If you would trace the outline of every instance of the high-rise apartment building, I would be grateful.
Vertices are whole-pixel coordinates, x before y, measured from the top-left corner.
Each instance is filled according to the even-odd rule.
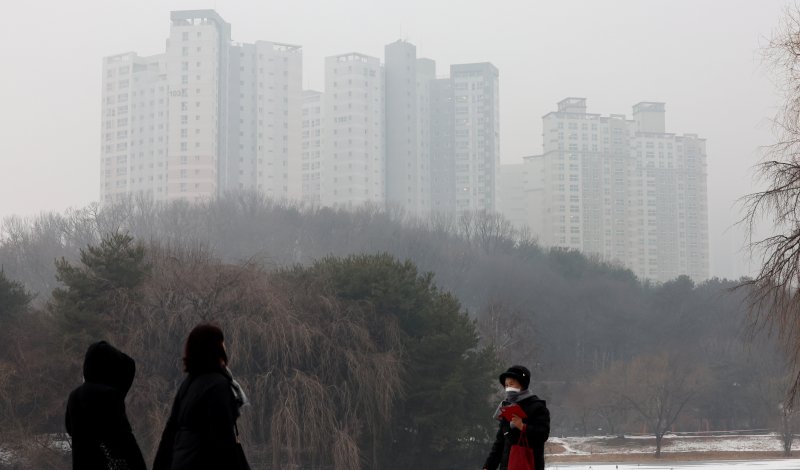
[[[316,206],[321,203],[321,191],[322,172],[321,167],[324,149],[323,138],[324,130],[323,126],[324,120],[323,116],[324,96],[321,92],[306,89],[303,96],[302,119],[302,164],[301,168],[302,190],[302,201]]]
[[[694,134],[677,135],[665,132],[665,108],[663,103],[641,102],[633,106],[633,134],[631,151],[636,163],[634,186],[637,191],[631,195],[632,222],[635,229],[633,266],[646,277],[662,280],[669,280],[685,273],[697,281],[707,279],[709,267],[706,146],[705,140]]]
[[[454,214],[461,211],[495,210],[499,154],[499,119],[498,70],[489,63],[451,65],[449,78],[437,78],[435,61],[418,57],[415,45],[400,40],[385,46],[385,67],[378,58],[356,53],[326,58],[324,93],[302,91],[302,47],[278,42],[233,43],[230,25],[212,10],[172,11],[170,31],[165,52],[146,58],[131,52],[103,59],[101,174],[101,199],[106,203],[139,194],[157,201],[186,200],[198,203],[229,191],[254,190],[272,199],[351,208],[367,204],[404,210],[409,215],[425,218],[432,213]]]
[[[326,63],[323,119],[325,152],[321,163],[323,176],[321,200],[324,206],[353,208],[366,204],[376,204],[382,207],[385,203],[386,181],[384,127],[384,114],[383,71],[379,59],[358,53],[350,53],[326,58]]]
[[[430,172],[431,194],[431,212],[435,214],[455,214],[456,207],[455,155],[454,150],[454,128],[455,124],[453,90],[452,83],[449,78],[441,78],[430,81]]]
[[[497,176],[496,203],[496,211],[500,213],[516,228],[526,228],[528,224],[528,206],[526,196],[525,198],[528,174],[530,166],[523,163],[509,164],[500,165]]]
[[[495,187],[499,161],[499,70],[490,63],[452,65],[450,78],[453,93],[454,117],[453,144],[455,168],[455,207],[458,212],[467,211],[494,211],[496,206]]]
[[[418,58],[416,70],[417,104],[417,185],[419,189],[417,215],[424,217],[429,216],[432,208],[432,169],[431,165],[432,131],[433,124],[432,120],[431,95],[434,82],[436,78],[436,64],[434,60],[425,58]]]
[[[416,215],[427,215],[430,210],[430,84],[435,78],[435,62],[429,59],[418,59],[415,46],[405,41],[397,41],[385,46],[385,98],[386,172],[386,204],[405,209],[408,213]]]
[[[105,58],[103,65],[103,130],[101,199],[106,202],[140,193],[157,200],[183,199],[195,202],[210,198],[229,190],[256,189],[273,198],[299,199],[301,195],[300,177],[302,82],[302,52],[299,46],[260,41],[253,44],[233,44],[229,25],[213,10],[172,11],[170,33],[165,53],[147,58],[126,54]]]
[[[400,207],[415,214],[419,209],[419,199],[420,195],[418,153],[418,125],[416,47],[408,42],[398,41],[385,46],[385,95],[386,205]]]
[[[193,202],[211,198],[217,194],[220,187],[219,167],[225,165],[227,116],[226,95],[228,54],[230,45],[230,25],[213,11],[173,11],[171,15],[171,26],[166,52],[166,75],[169,92],[167,107],[168,123],[167,162],[166,173],[167,189],[165,200],[185,199]]]
[[[496,203],[495,187],[499,161],[499,86],[497,69],[489,63],[452,65],[450,78],[436,79],[436,63],[432,59],[417,58],[415,46],[405,41],[397,41],[385,46],[386,146],[386,205],[401,207],[411,214],[426,217],[432,213],[454,214],[461,211],[494,210]]]
[[[170,100],[166,80],[166,64],[164,55],[141,57],[132,52],[104,58],[103,63],[102,113],[101,128],[101,201],[108,203],[132,196],[163,198],[167,191],[166,180],[168,127],[166,103]]]
[[[228,138],[229,185],[226,190],[248,189],[255,190],[272,199],[285,200],[301,200],[300,156],[301,152],[301,111],[303,99],[302,82],[302,50],[299,46],[258,40],[255,44],[236,44],[231,47],[229,81],[229,117]]]
[[[697,281],[708,277],[708,245],[705,140],[691,133],[680,136],[665,132],[665,109],[663,103],[642,102],[634,106],[633,119],[629,120],[623,115],[603,116],[586,112],[586,99],[568,98],[558,103],[558,110],[543,116],[543,155],[525,157],[526,172],[524,196],[528,225],[544,245],[573,248],[607,261],[620,263],[632,269],[638,276],[662,282],[686,274]]]

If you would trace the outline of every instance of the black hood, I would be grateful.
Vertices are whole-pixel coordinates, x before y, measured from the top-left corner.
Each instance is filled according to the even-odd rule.
[[[133,359],[105,341],[100,341],[89,346],[84,359],[83,372],[84,380],[88,383],[103,384],[114,388],[124,395],[130,390],[135,374],[135,363]]]

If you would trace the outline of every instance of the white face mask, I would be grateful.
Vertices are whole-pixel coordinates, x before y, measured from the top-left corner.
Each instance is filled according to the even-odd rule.
[[[506,387],[505,390],[507,392],[513,392],[517,393],[521,391],[521,389],[513,387]]]

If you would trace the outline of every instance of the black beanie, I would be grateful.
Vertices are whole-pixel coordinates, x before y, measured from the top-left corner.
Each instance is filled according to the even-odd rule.
[[[499,381],[501,385],[505,386],[505,380],[507,377],[511,377],[517,380],[522,386],[523,390],[528,388],[530,383],[530,371],[526,367],[518,365],[513,365],[504,372],[499,376]]]

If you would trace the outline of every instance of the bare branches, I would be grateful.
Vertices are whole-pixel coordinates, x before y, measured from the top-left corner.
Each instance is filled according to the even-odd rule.
[[[149,280],[138,289],[135,304],[118,305],[113,342],[136,357],[140,364],[139,383],[132,390],[130,413],[138,430],[163,429],[166,407],[180,377],[180,346],[191,327],[201,321],[218,322],[226,333],[232,368],[247,391],[254,406],[245,409],[240,425],[242,437],[254,462],[272,462],[273,468],[332,462],[335,470],[362,468],[364,460],[363,441],[370,436],[380,435],[390,423],[392,410],[403,389],[402,374],[405,369],[397,326],[392,319],[375,322],[369,306],[354,305],[327,294],[328,287],[313,277],[302,283],[278,273],[270,273],[256,264],[226,265],[214,259],[202,248],[181,249],[161,246],[148,250],[148,261],[152,266]],[[145,448],[155,446],[158,432],[146,434]]]
[[[761,254],[762,266],[757,276],[743,283],[748,290],[748,299],[751,309],[751,331],[767,330],[778,335],[795,369],[795,378],[790,395],[793,400],[800,388],[800,297],[797,292],[800,285],[800,9],[796,6],[787,8],[783,21],[771,39],[764,53],[765,62],[776,71],[777,83],[784,95],[783,105],[773,121],[777,142],[767,149],[764,160],[756,166],[757,178],[766,188],[743,198],[745,214],[741,222],[749,228],[751,252]],[[774,231],[763,239],[757,240],[757,225],[766,218]]]
[[[679,417],[687,404],[706,385],[708,371],[690,363],[674,354],[663,353],[655,356],[641,356],[628,363],[616,363],[608,373],[622,379],[616,384],[615,393],[625,400],[637,412],[656,438],[656,457],[660,456],[662,439]]]

